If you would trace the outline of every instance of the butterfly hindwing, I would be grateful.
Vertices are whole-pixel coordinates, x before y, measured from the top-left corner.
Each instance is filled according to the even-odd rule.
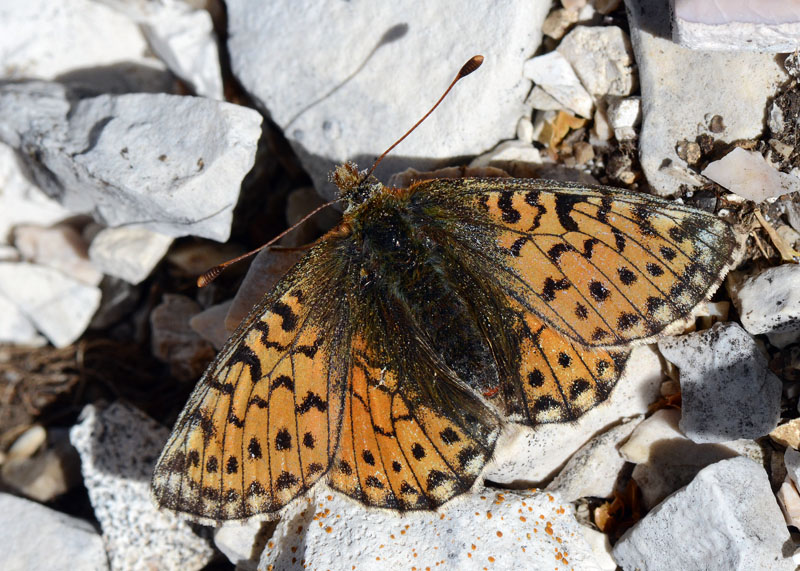
[[[487,414],[488,421],[460,416],[452,411],[437,410],[421,393],[420,383],[433,382],[433,369],[430,376],[421,379],[401,378],[397,371],[385,365],[394,361],[390,358],[381,359],[363,337],[359,336],[353,342],[353,364],[350,373],[345,415],[339,447],[329,480],[332,487],[369,506],[401,510],[432,509],[471,487],[491,454],[497,434],[498,420]]]

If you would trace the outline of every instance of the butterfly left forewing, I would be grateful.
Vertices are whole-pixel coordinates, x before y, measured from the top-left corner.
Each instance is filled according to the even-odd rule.
[[[337,328],[335,298],[330,289],[322,289],[312,280],[309,265],[321,263],[318,252],[306,258],[252,311],[203,376],[178,420],[157,464],[153,479],[153,493],[158,503],[164,507],[210,521],[246,518],[258,514],[277,512],[289,502],[309,489],[327,472],[337,441],[342,412],[345,367],[336,344],[327,341]]]

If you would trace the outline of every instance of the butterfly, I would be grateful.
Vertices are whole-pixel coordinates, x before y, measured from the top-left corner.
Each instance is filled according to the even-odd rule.
[[[567,182],[503,178],[434,179],[415,183],[406,188],[389,188],[348,162],[332,173],[345,209],[341,223],[318,241],[247,316],[200,379],[157,462],[151,487],[157,504],[211,523],[277,513],[321,482],[367,506],[405,511],[434,509],[472,488],[493,452],[500,431],[508,422],[530,426],[573,420],[607,398],[623,370],[631,345],[658,338],[672,323],[689,318],[695,306],[713,293],[735,259],[740,244],[732,227],[712,214],[642,194]]]

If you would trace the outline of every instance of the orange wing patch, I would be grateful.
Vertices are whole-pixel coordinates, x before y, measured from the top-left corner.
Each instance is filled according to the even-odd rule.
[[[470,488],[490,456],[497,431],[483,441],[472,437],[453,419],[419,402],[413,384],[402,388],[394,372],[379,366],[361,338],[355,340],[343,426],[338,450],[329,478],[330,486],[369,506],[403,510],[432,509]]]
[[[522,355],[519,364],[519,375],[516,382],[506,381],[499,394],[505,396],[505,409],[509,420],[529,425],[575,420],[592,408],[606,400],[623,371],[629,352],[624,350],[612,350],[600,348],[589,349],[576,344],[549,327],[534,314],[528,312],[521,315],[519,338],[523,341],[520,346]]]
[[[516,181],[491,181],[491,187],[504,189],[472,195],[473,202],[483,209],[499,228],[497,243],[508,253],[507,264],[511,272],[505,276],[505,289],[517,293],[516,298],[561,333],[586,346],[618,346],[636,340],[653,338],[671,323],[689,315],[693,307],[717,287],[732,261],[739,244],[731,227],[715,216],[653,198],[595,188],[563,186],[537,186],[537,181],[524,181],[524,187],[515,190]]]
[[[341,421],[343,393],[341,381],[333,376],[336,368],[330,366],[332,356],[322,343],[320,330],[311,322],[309,307],[302,303],[303,294],[296,287],[265,308],[258,307],[242,325],[200,381],[158,461],[153,480],[154,495],[162,506],[209,520],[242,519],[256,514],[275,512],[306,491],[327,472]]]

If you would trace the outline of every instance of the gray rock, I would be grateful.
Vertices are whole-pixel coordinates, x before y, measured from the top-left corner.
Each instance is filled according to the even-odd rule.
[[[39,335],[36,328],[33,323],[14,302],[0,292],[0,343],[5,343],[22,345],[39,346],[45,345],[47,341],[43,336]]]
[[[170,365],[170,372],[176,379],[188,382],[197,380],[215,354],[213,346],[190,327],[190,320],[202,311],[198,303],[185,296],[174,294],[165,294],[162,302],[150,313],[152,352],[156,357]]]
[[[562,108],[582,117],[591,118],[593,106],[593,98],[584,87],[567,59],[559,52],[549,52],[526,61],[523,70],[524,74],[561,104]]]
[[[39,226],[25,225],[16,226],[13,233],[14,244],[26,261],[54,268],[69,276],[89,285],[97,286],[102,278],[102,273],[90,263],[87,253],[88,247],[83,238],[74,227],[65,224],[61,224],[48,228]]]
[[[636,464],[632,474],[641,492],[644,505],[648,508],[652,508],[670,494],[689,483],[700,470],[718,461],[742,455],[763,463],[765,452],[757,443],[749,440],[743,440],[718,444],[698,444],[689,439],[680,431],[678,426],[681,414],[678,409],[660,409],[637,426],[626,443],[620,447],[619,453],[625,459]]]
[[[237,571],[255,571],[258,567],[258,560],[275,528],[276,522],[254,522],[232,522],[224,523],[214,530],[214,543],[219,550],[223,552],[230,562],[236,565]]]
[[[1,262],[0,267],[0,292],[27,316],[34,325],[57,347],[64,347],[78,339],[88,325],[100,302],[100,289],[69,277],[54,269],[22,262],[18,263]]]
[[[628,9],[632,43],[638,66],[641,87],[643,119],[639,142],[641,164],[648,182],[659,195],[675,194],[683,184],[694,188],[704,183],[677,154],[676,147],[682,140],[694,140],[699,134],[710,133],[717,141],[728,142],[762,136],[767,103],[788,76],[772,54],[693,51],[673,43],[670,38],[668,4],[660,0],[627,0],[626,5]],[[720,133],[711,133],[707,126],[712,115],[721,115],[726,128]]]
[[[420,512],[404,519],[384,510],[370,510],[338,494],[317,487],[317,495],[309,500],[301,500],[289,508],[280,521],[259,562],[259,569],[289,571],[308,569],[367,569],[377,571],[393,571],[412,568],[477,571],[488,568],[542,571],[565,568],[599,571],[594,555],[573,514],[571,506],[556,495],[544,492],[512,491],[502,493],[484,488],[466,495],[439,512]]]
[[[24,224],[46,227],[61,221],[69,217],[71,213],[46,195],[26,177],[12,148],[6,144],[0,143],[0,244],[8,243],[11,238],[11,232],[14,227]]]
[[[163,87],[171,84],[163,64],[148,54],[148,43],[136,23],[98,2],[83,0],[6,0],[3,5],[4,32],[0,38],[0,67],[7,79],[59,79],[63,81],[81,80],[95,87],[100,83],[122,83],[134,84],[133,78],[121,79],[137,70],[136,80],[146,79],[149,88]]]
[[[142,412],[127,405],[116,403],[101,411],[89,404],[84,410],[80,422],[71,429],[71,440],[81,457],[84,480],[95,515],[100,523],[107,552],[113,569],[137,570],[166,569],[201,570],[211,559],[214,553],[207,541],[195,535],[187,523],[174,514],[158,511],[151,499],[149,485],[156,459],[168,435],[168,430],[148,417]]]
[[[41,188],[71,211],[90,213],[97,221],[109,226],[139,224],[150,230],[171,236],[197,235],[223,241],[229,236],[231,219],[242,179],[253,165],[257,142],[261,134],[261,116],[251,109],[201,98],[156,94],[103,95],[70,103],[72,95],[61,86],[41,83],[5,85],[0,91],[0,139],[15,147]]]
[[[34,502],[0,492],[0,528],[4,531],[0,536],[0,567],[5,571],[28,571],[32,570],[67,571],[77,570],[103,571],[109,568],[101,537],[88,522],[53,510]]]
[[[105,274],[122,279],[131,284],[137,284],[146,279],[166,253],[173,241],[173,237],[152,231],[140,226],[122,226],[124,227],[102,229],[92,240],[88,253],[93,265]]]
[[[183,0],[164,2],[150,0],[143,2],[129,2],[125,0],[99,0],[102,2],[127,15],[139,24],[151,49],[174,74],[190,85],[197,95],[219,100],[224,99],[222,80],[217,42],[210,13],[202,8],[194,8],[193,3]]]
[[[732,192],[744,198],[759,203],[769,198],[800,191],[800,178],[793,175],[780,172],[774,167],[758,152],[750,151],[737,147],[720,159],[711,163],[702,171],[703,175]]]
[[[614,26],[575,26],[562,40],[557,49],[569,62],[585,88],[596,99],[605,95],[620,96],[629,96],[638,84],[635,69],[635,64],[629,38],[621,28]]]
[[[640,415],[631,419],[626,419],[620,424],[594,437],[574,454],[560,472],[546,488],[546,491],[556,492],[566,501],[574,501],[583,497],[611,497],[615,490],[618,477],[627,460],[619,456],[618,445],[627,438],[644,417]]]
[[[800,8],[795,2],[698,2],[694,0],[674,0],[673,25],[673,37],[676,42],[688,48],[698,50],[721,50],[739,52],[747,51],[783,53],[795,51],[800,43]]]
[[[753,335],[768,333],[792,333],[800,331],[800,265],[788,263],[767,269],[745,279],[740,283],[731,288],[731,297],[741,317],[742,326]]]
[[[723,442],[746,438],[755,438],[768,434],[776,427],[780,416],[781,381],[769,370],[766,360],[751,337],[737,323],[720,324],[707,331],[659,341],[659,349],[667,359],[679,367],[682,396],[682,413],[680,427],[683,433],[695,442]]]
[[[327,174],[335,164],[351,159],[364,168],[400,136],[434,103],[463,63],[478,52],[487,58],[480,70],[462,82],[439,109],[380,166],[379,179],[411,166],[426,171],[453,157],[478,154],[499,141],[513,137],[518,118],[525,113],[524,101],[531,83],[520,74],[521,64],[533,55],[541,40],[541,26],[551,3],[510,0],[499,10],[487,3],[447,0],[422,7],[415,0],[402,0],[390,3],[344,2],[329,5],[309,0],[293,2],[265,3],[252,0],[227,1],[229,49],[233,71],[242,84],[285,133],[319,190],[328,197]],[[421,22],[436,22],[434,32]]]
[[[645,569],[649,571],[672,571],[676,569],[703,569],[708,571],[751,570],[794,570],[795,566],[791,559],[794,548],[780,510],[773,495],[764,469],[753,461],[743,458],[734,458],[716,463],[702,470],[689,485],[672,495],[653,510],[625,534],[615,545],[613,556],[624,570]]]

